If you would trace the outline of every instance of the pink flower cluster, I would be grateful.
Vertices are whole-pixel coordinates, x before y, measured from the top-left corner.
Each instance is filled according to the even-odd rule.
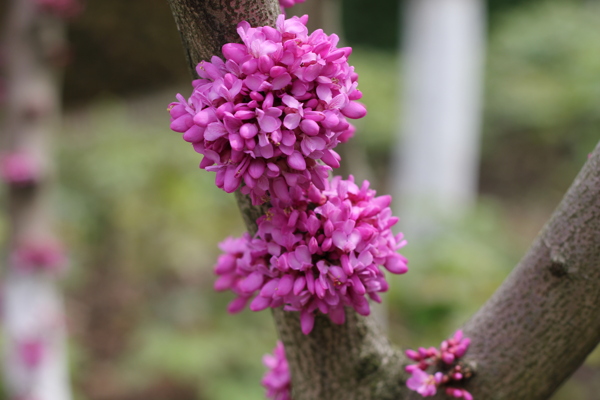
[[[83,11],[83,7],[79,0],[36,0],[38,6],[45,11],[50,12],[62,18],[67,19],[72,18],[78,15]]]
[[[22,152],[14,152],[4,155],[0,160],[0,175],[5,182],[12,185],[21,186],[27,186],[33,184],[39,179],[41,172],[38,164],[32,155]]]
[[[345,118],[362,118],[366,113],[365,106],[355,101],[363,96],[357,88],[357,75],[347,62],[352,48],[336,48],[339,38],[335,35],[328,36],[320,29],[309,35],[306,26],[307,16],[286,19],[280,14],[275,29],[269,26],[253,28],[245,21],[240,23],[237,30],[244,44],[231,43],[224,45],[222,49],[225,61],[215,56],[209,62],[203,61],[196,67],[200,78],[193,82],[194,91],[188,100],[178,94],[178,102],[170,103],[171,130],[183,133],[184,140],[192,143],[195,150],[204,156],[199,167],[216,173],[215,183],[218,187],[230,193],[242,186],[242,193],[250,195],[254,205],[261,204],[278,194],[278,189],[288,190],[297,186],[307,190],[310,182],[323,191],[329,170],[339,167],[339,156],[333,149],[337,144],[350,138],[355,130]]]
[[[249,308],[254,311],[283,306],[285,310],[299,311],[303,334],[309,334],[313,327],[316,310],[328,315],[334,323],[343,324],[345,320],[344,306],[350,306],[362,315],[368,315],[370,311],[367,295],[374,301],[381,302],[378,293],[389,289],[380,264],[393,274],[404,274],[407,270],[407,260],[395,251],[406,245],[402,234],[394,235],[390,229],[399,220],[391,215],[390,196],[377,196],[366,180],[359,188],[351,175],[348,181],[336,176],[321,192],[312,184],[306,193],[298,187],[281,188],[268,213],[258,219],[258,233],[253,239],[248,234],[238,239],[228,239],[219,245],[225,253],[219,257],[215,270],[219,277],[215,284],[215,290],[231,290],[238,296],[229,306],[229,312],[241,311],[253,296]],[[292,207],[282,207],[289,203]]]
[[[30,241],[21,244],[14,250],[11,256],[12,265],[19,270],[24,271],[42,271],[56,272],[65,266],[67,262],[67,258],[61,245],[52,241]]]
[[[267,390],[266,397],[273,400],[291,400],[291,378],[288,363],[285,354],[285,350],[282,342],[278,341],[276,346],[273,351],[273,355],[268,354],[263,357],[263,363],[268,369],[261,382],[261,383]]]
[[[453,336],[453,337],[442,342],[439,349],[432,347],[427,349],[421,347],[417,351],[408,349],[406,352],[407,357],[418,363],[409,365],[405,368],[407,372],[411,373],[411,377],[407,381],[407,387],[412,390],[416,391],[424,397],[433,396],[439,387],[444,386],[446,394],[456,398],[463,398],[466,400],[473,400],[472,395],[464,389],[448,386],[463,382],[471,376],[470,371],[458,364],[458,360],[466,353],[470,344],[470,339],[463,336],[463,332],[459,329]],[[432,375],[425,371],[431,366],[437,366],[445,372],[437,372]]]

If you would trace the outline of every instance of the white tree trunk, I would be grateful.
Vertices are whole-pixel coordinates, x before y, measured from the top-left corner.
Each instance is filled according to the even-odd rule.
[[[5,28],[5,47],[7,94],[6,124],[2,133],[2,168],[4,180],[8,187],[8,235],[4,277],[2,284],[2,328],[4,332],[4,376],[9,398],[19,400],[71,400],[68,378],[65,335],[66,328],[62,302],[57,283],[59,272],[64,263],[62,249],[55,237],[51,199],[53,167],[50,145],[60,119],[60,106],[61,58],[65,53],[64,23],[57,17],[41,10],[35,0],[11,0]],[[15,155],[24,158],[32,168],[31,179],[22,183],[6,168],[6,160]]]
[[[396,150],[393,182],[399,215],[402,220],[403,230],[413,239],[436,230],[444,219],[462,215],[474,202],[477,189],[481,103],[482,62],[484,55],[484,4],[482,0],[410,0],[406,2],[403,58],[404,64],[402,139]]]
[[[8,345],[5,356],[5,375],[9,389],[18,399],[47,400],[66,400],[71,398],[68,385],[68,377],[66,361],[64,313],[61,298],[58,292],[53,278],[45,275],[14,272],[6,280],[4,290],[4,322]],[[31,361],[24,361],[24,357]],[[22,353],[29,352],[28,356]]]

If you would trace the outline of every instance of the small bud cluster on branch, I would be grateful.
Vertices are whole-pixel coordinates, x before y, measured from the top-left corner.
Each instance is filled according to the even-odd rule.
[[[466,400],[473,400],[473,396],[467,391],[461,388],[455,387],[455,385],[464,383],[471,376],[471,372],[467,369],[463,368],[459,363],[459,359],[463,357],[467,350],[470,344],[470,339],[463,336],[463,332],[459,329],[453,337],[442,342],[439,349],[432,347],[427,349],[421,347],[416,351],[408,349],[406,352],[407,357],[418,363],[409,365],[404,369],[412,375],[407,382],[407,387],[417,392],[425,397],[435,395],[438,388],[445,388],[445,393],[455,398],[463,398]],[[433,375],[426,372],[430,367],[438,369]]]

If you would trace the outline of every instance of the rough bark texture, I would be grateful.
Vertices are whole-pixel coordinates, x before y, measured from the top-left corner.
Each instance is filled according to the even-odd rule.
[[[575,182],[549,224],[518,267],[493,297],[465,327],[473,342],[466,361],[475,368],[475,375],[468,387],[478,400],[500,399],[511,400],[542,400],[547,398],[561,382],[571,374],[600,340],[600,149],[600,145]],[[312,333],[306,336],[301,333],[298,314],[273,310],[279,335],[284,343],[292,374],[294,400],[350,400],[417,399],[422,397],[416,393],[408,391],[404,384],[407,377],[402,368],[406,360],[401,352],[393,349],[370,317],[364,318],[347,309],[347,323],[342,326],[333,325],[326,316],[318,316]],[[169,0],[186,50],[193,76],[195,65],[200,61],[220,54],[221,45],[229,41],[238,41],[234,28],[240,20],[248,20],[254,25],[274,24],[277,6],[275,0],[196,1],[186,0]],[[255,218],[264,212],[260,207],[253,207],[248,198],[237,193],[237,200],[250,233],[256,232]],[[440,393],[437,398],[446,397]]]
[[[253,0],[233,0],[229,1],[217,0],[168,0],[180,34],[188,63],[195,77],[195,66],[202,60],[209,60],[213,55],[221,56],[221,48],[224,43],[241,42],[236,30],[237,24],[245,19],[253,26],[273,25],[279,13],[279,6],[277,1]]]
[[[5,129],[3,133],[3,152],[23,152],[31,155],[44,174],[34,183],[26,187],[10,185],[8,191],[8,213],[10,217],[8,227],[8,253],[24,242],[40,242],[55,241],[51,206],[52,166],[50,148],[51,136],[57,128],[60,112],[60,62],[65,49],[64,25],[59,19],[41,12],[32,0],[12,0],[5,31],[6,47],[7,104]],[[10,259],[4,280],[2,308],[3,328],[6,333],[4,363],[6,387],[12,398],[34,398],[42,400],[67,400],[71,398],[67,376],[64,314],[62,301],[54,274],[41,272],[23,271],[10,266]],[[40,362],[34,369],[25,366],[17,346],[24,340],[41,340],[44,345],[44,352]]]
[[[298,400],[321,399],[353,399],[357,400],[370,399],[386,400],[401,399],[405,393],[403,365],[405,358],[401,353],[392,348],[386,337],[381,332],[373,317],[362,317],[347,307],[346,311],[347,323],[341,326],[333,324],[328,317],[321,314],[317,316],[314,329],[309,335],[302,334],[297,313],[286,312],[278,308],[273,312],[277,325],[279,335],[285,346],[287,358],[291,368],[293,380],[293,399]]]

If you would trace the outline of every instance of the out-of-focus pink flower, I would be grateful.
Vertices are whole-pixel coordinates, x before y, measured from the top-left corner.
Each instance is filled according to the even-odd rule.
[[[284,12],[285,8],[290,8],[299,3],[303,3],[307,0],[279,0],[279,2],[282,15]]]
[[[273,400],[291,400],[291,378],[288,363],[285,354],[285,350],[281,341],[278,341],[272,355],[268,354],[263,357],[263,363],[268,369],[261,382],[261,383],[267,390],[266,397]]]
[[[27,339],[18,341],[17,345],[17,349],[19,357],[22,363],[29,369],[34,369],[40,365],[44,356],[45,350],[45,344],[41,339],[37,338]]]
[[[313,328],[315,312],[327,314],[334,323],[343,324],[345,320],[344,306],[350,306],[362,315],[370,314],[370,307],[366,296],[377,302],[381,300],[378,293],[387,291],[388,285],[380,265],[395,275],[407,272],[407,260],[396,251],[406,244],[402,234],[394,235],[390,229],[399,220],[392,215],[389,207],[391,196],[376,196],[376,192],[369,188],[368,180],[358,187],[351,176],[348,181],[335,176],[322,192],[312,185],[306,193],[296,186],[291,189],[275,180],[275,187],[279,192],[266,216],[258,218],[258,233],[253,239],[247,234],[239,239],[228,239],[220,245],[225,254],[219,257],[215,270],[219,277],[215,284],[215,290],[231,290],[238,296],[229,306],[229,312],[241,311],[252,297],[249,308],[253,311],[281,307],[289,311],[299,311],[303,333],[308,334]],[[293,204],[285,208],[284,204]]]
[[[409,349],[405,351],[406,357],[418,363],[406,366],[405,370],[411,374],[411,378],[408,379],[407,386],[412,390],[418,391],[422,396],[429,396],[435,394],[435,389],[431,392],[431,381],[428,377],[434,377],[424,372],[430,367],[442,367],[445,373],[437,372],[435,375],[435,387],[444,387],[447,394],[457,398],[463,398],[466,400],[473,400],[472,394],[463,389],[456,388],[449,385],[463,382],[470,377],[471,373],[468,369],[464,369],[458,362],[460,358],[464,356],[471,342],[470,338],[464,337],[462,330],[457,330],[453,337],[442,342],[439,349],[434,347],[426,348],[420,347],[417,351]]]
[[[3,180],[8,184],[22,186],[26,186],[34,183],[39,179],[41,174],[40,167],[33,156],[24,152],[16,152],[3,155],[0,159],[0,174]]]
[[[473,396],[467,391],[464,389],[451,388],[447,388],[446,390],[446,394],[455,398],[462,398],[466,400],[473,400]]]
[[[43,10],[54,14],[61,18],[68,19],[73,18],[80,14],[83,10],[83,6],[80,0],[35,0],[38,6]]]
[[[288,8],[292,7],[296,4],[300,3],[304,3],[306,0],[279,0],[279,2],[282,8]]]
[[[59,243],[52,241],[30,241],[19,244],[13,251],[11,258],[13,267],[19,270],[32,272],[35,271],[44,271],[55,272],[66,266],[67,260],[63,247]]]
[[[420,369],[415,369],[412,373],[411,377],[407,381],[407,387],[412,390],[417,392],[424,397],[432,396],[436,394],[437,387],[442,381],[443,374],[439,372],[434,375],[429,374]]]
[[[197,66],[199,78],[193,82],[194,91],[189,99],[177,94],[178,101],[170,104],[171,130],[183,133],[184,140],[192,143],[195,150],[204,156],[199,168],[216,172],[215,185],[230,193],[241,187],[242,193],[250,195],[254,204],[259,205],[296,185],[307,190],[310,182],[323,191],[328,172],[333,168],[339,167],[339,155],[333,150],[341,140],[347,140],[354,130],[346,118],[362,118],[366,113],[365,107],[356,101],[363,96],[357,88],[358,76],[347,62],[351,47],[337,48],[339,38],[335,35],[328,36],[320,29],[309,35],[306,26],[308,16],[286,18],[280,14],[275,28],[267,27],[252,28],[247,22],[241,22],[237,29],[243,44],[233,43],[225,44],[222,49],[225,61],[215,56]]]

